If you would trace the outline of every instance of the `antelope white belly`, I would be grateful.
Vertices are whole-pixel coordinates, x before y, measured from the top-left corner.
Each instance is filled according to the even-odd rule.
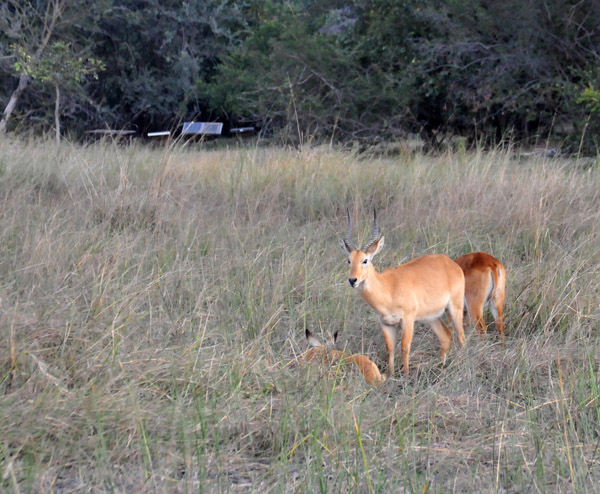
[[[431,314],[418,319],[416,320],[422,322],[427,322],[436,320],[441,318],[445,312],[446,308],[444,308],[438,313]]]
[[[400,324],[402,320],[402,315],[400,314],[392,314],[388,315],[380,315],[380,322],[385,325],[390,326],[395,326]]]

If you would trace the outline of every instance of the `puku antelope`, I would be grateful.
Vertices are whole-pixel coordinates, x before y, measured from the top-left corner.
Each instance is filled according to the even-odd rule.
[[[488,305],[493,316],[503,344],[504,341],[503,307],[505,296],[505,285],[506,277],[505,268],[499,260],[485,252],[475,252],[460,257],[454,261],[463,269],[465,277],[465,302],[469,317],[480,334],[486,333],[487,329],[483,316],[484,305]]]
[[[350,270],[348,282],[375,311],[379,317],[388,354],[388,374],[393,376],[396,335],[396,326],[402,324],[402,336],[401,343],[403,358],[403,370],[406,374],[409,369],[409,356],[414,330],[414,323],[420,321],[428,323],[439,338],[441,358],[443,362],[451,345],[451,330],[441,321],[446,309],[457,334],[460,345],[464,346],[463,315],[465,280],[463,272],[457,264],[446,255],[426,255],[378,273],[372,263],[373,258],[384,247],[384,236],[379,237],[379,229],[375,210],[372,239],[360,250],[351,243],[352,221],[348,210],[348,226],[346,237],[339,242],[343,250],[347,253]]]
[[[377,385],[386,380],[385,375],[382,376],[378,368],[366,355],[358,354],[351,354],[332,348],[335,344],[337,340],[338,332],[335,332],[332,338],[325,344],[321,343],[313,334],[310,330],[306,329],[305,335],[308,343],[311,349],[303,355],[304,361],[311,362],[319,359],[325,363],[330,364],[336,361],[342,361],[345,363],[355,363],[363,375],[367,383],[371,385]]]

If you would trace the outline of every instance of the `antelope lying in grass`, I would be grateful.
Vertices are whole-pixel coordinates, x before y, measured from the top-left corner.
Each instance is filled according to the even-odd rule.
[[[503,307],[505,296],[505,287],[506,277],[505,268],[499,260],[485,252],[475,252],[460,257],[454,261],[462,268],[465,278],[465,302],[469,317],[480,334],[486,334],[487,328],[483,316],[484,307],[486,303],[493,315],[502,343],[504,343],[504,334]]]
[[[336,362],[342,361],[347,364],[354,363],[359,369],[363,375],[367,383],[371,385],[377,385],[385,381],[385,375],[382,376],[378,368],[366,355],[358,354],[351,354],[332,348],[336,342],[338,333],[336,332],[330,340],[324,344],[319,341],[307,328],[306,330],[306,338],[311,349],[303,355],[304,361],[311,362],[317,360],[329,365]]]
[[[393,376],[394,368],[394,355],[396,339],[396,327],[402,324],[402,336],[403,370],[406,374],[409,369],[409,358],[415,322],[420,321],[427,322],[435,332],[440,342],[440,353],[443,362],[451,345],[451,331],[442,321],[443,314],[448,311],[453,327],[457,332],[460,345],[464,346],[463,317],[465,278],[463,272],[459,266],[446,255],[426,255],[378,273],[372,263],[374,256],[382,250],[384,243],[384,236],[379,237],[379,229],[375,210],[372,239],[361,249],[354,247],[351,240],[352,221],[348,210],[348,226],[346,237],[339,242],[343,250],[347,253],[350,270],[348,282],[375,311],[379,317],[388,354],[388,374]]]

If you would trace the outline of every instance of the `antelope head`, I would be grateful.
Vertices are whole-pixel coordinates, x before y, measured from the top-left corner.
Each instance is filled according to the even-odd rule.
[[[323,344],[307,327],[305,334],[307,342],[310,348],[303,356],[304,360],[308,362],[314,361],[316,359],[320,359],[326,363],[331,357],[338,356],[343,353],[334,349],[338,335],[337,330],[333,335],[327,334],[325,342]]]
[[[369,276],[374,269],[372,265],[372,258],[384,247],[384,237],[379,235],[379,229],[376,214],[376,210],[374,210],[374,215],[373,232],[370,240],[360,250],[353,245],[351,238],[352,232],[352,218],[348,209],[348,227],[346,237],[340,240],[340,245],[342,249],[348,256],[348,262],[350,269],[348,280],[351,287],[355,288],[360,286]]]
[[[332,335],[328,334],[324,345],[309,329],[305,329],[305,334],[307,341],[308,345],[313,348],[317,348],[322,347],[329,349],[334,347],[337,341],[338,335],[338,330]]]

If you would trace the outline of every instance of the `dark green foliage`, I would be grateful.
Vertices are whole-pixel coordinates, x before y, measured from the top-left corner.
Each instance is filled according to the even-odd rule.
[[[72,46],[75,55],[100,60],[106,69],[100,73],[97,81],[89,81],[80,87],[81,91],[71,98],[66,117],[72,119],[65,124],[74,132],[96,127],[123,127],[137,124],[141,130],[164,125],[175,125],[180,118],[198,116],[203,110],[193,89],[197,80],[207,76],[224,50],[236,43],[235,33],[244,30],[244,21],[235,2],[224,2],[217,0],[184,2],[148,0],[109,0],[90,2],[65,2],[58,21],[49,38],[50,43],[63,42]],[[31,3],[29,9],[21,8],[18,0],[7,0],[8,5],[0,7],[0,12],[8,13],[2,21],[3,30],[0,34],[0,69],[7,77],[0,78],[0,106],[4,107],[18,83],[18,72],[14,66],[19,47],[29,53],[36,53],[44,34],[44,17],[48,5],[62,0],[41,0]],[[15,120],[49,125],[51,118],[50,98],[44,88],[29,89],[23,93]],[[27,24],[27,29],[22,28],[23,19],[40,19]]]
[[[457,0],[447,4],[443,21],[447,29],[439,36],[421,42],[419,47],[422,63],[418,73],[427,75],[431,92],[417,102],[434,101],[422,114],[437,115],[440,122],[453,132],[465,133],[472,137],[483,136],[500,138],[508,132],[514,132],[517,136],[544,139],[554,131],[563,139],[567,135],[560,129],[581,120],[581,108],[573,96],[580,90],[578,72],[598,56],[598,43],[600,39],[591,10],[598,13],[600,6],[597,2],[532,1],[528,2],[470,2]]]
[[[211,106],[234,116],[254,119],[275,128],[296,126],[312,135],[332,135],[335,128],[336,137],[365,139],[371,141],[408,132],[419,132],[430,142],[440,141],[440,136],[459,134],[472,139],[496,141],[509,135],[530,140],[560,139],[569,144],[579,143],[585,122],[582,92],[585,84],[593,84],[600,36],[594,25],[600,10],[598,1],[575,2],[539,1],[522,2],[419,1],[368,0],[344,3],[317,17],[312,2],[292,2],[279,10],[268,9],[268,21],[259,25],[231,55],[223,60],[210,84],[199,87],[210,96]]]
[[[184,2],[147,0],[114,1],[114,6],[102,13],[99,19],[99,33],[93,45],[94,53],[112,69],[103,74],[95,90],[102,101],[102,109],[106,120],[117,125],[127,123],[138,123],[141,127],[150,128],[175,125],[178,119],[198,117],[204,109],[193,89],[196,82],[209,74],[227,46],[233,46],[236,40],[235,33],[243,30],[243,18],[238,15],[238,7],[232,2],[221,2],[216,0]]]
[[[393,122],[399,119],[408,100],[402,90],[402,80],[390,76],[387,72],[361,60],[363,51],[356,48],[353,35],[356,19],[354,11],[347,6],[331,7],[326,12],[314,2],[295,2],[282,5],[277,2],[263,4],[256,12],[259,22],[241,44],[234,49],[221,63],[211,80],[198,84],[198,91],[208,96],[209,105],[214,111],[228,114],[240,119],[258,122],[264,130],[280,132],[284,138],[294,141],[305,141],[311,138],[332,138],[345,140],[355,138],[372,140],[384,129],[397,129]],[[392,107],[398,110],[391,114]]]
[[[296,11],[288,5],[275,8],[272,4],[266,4],[259,16],[262,20],[243,43],[234,49],[218,68],[210,82],[198,84],[198,90],[208,96],[211,107],[216,111],[224,112],[246,120],[257,121],[270,130],[282,130],[284,137],[302,141],[309,137],[329,137],[338,128],[345,133],[368,131],[368,122],[363,121],[356,109],[371,90],[365,79],[355,77],[360,68],[356,63],[350,51],[343,48],[334,37],[323,34],[310,21],[309,11]]]
[[[357,140],[368,143],[418,132],[434,145],[450,135],[461,135],[472,141],[496,142],[507,137],[545,142],[548,138],[574,150],[595,148],[594,137],[600,129],[598,105],[600,42],[597,20],[600,16],[600,0],[539,0],[496,2],[488,0],[337,0],[325,3],[314,0],[196,0],[185,2],[149,0],[105,0],[84,5],[66,2],[49,43],[64,42],[73,47],[74,56],[101,60],[106,68],[96,81],[84,81],[65,105],[65,124],[72,132],[102,126],[121,127],[137,124],[139,131],[176,126],[180,120],[218,120],[233,124],[251,122],[267,133],[291,142],[305,142],[311,139]],[[21,11],[16,0],[7,0],[0,7],[2,29],[0,33],[0,106],[5,105],[18,83],[13,45],[34,55],[39,46],[44,24],[32,12],[43,13],[50,0],[32,2]],[[49,127],[51,120],[51,98],[46,88],[36,87],[23,92],[14,121]],[[24,30],[19,18],[33,19]]]

